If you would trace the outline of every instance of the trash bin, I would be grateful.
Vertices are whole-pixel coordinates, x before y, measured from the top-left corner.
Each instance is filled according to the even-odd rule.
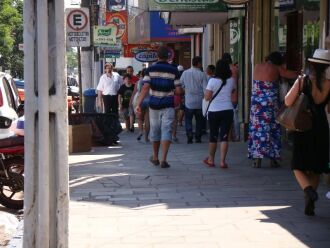
[[[88,88],[90,89],[86,89],[83,94],[84,98],[84,113],[95,113],[96,111],[96,96],[97,98],[96,90],[93,88]]]

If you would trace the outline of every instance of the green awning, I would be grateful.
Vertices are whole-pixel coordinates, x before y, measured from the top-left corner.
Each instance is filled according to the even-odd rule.
[[[227,4],[225,3],[221,0],[149,0],[149,11],[158,11],[181,12],[214,12],[212,11],[219,12],[227,12]]]

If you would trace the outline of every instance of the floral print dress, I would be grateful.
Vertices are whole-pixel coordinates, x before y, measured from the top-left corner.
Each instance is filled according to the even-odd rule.
[[[279,90],[277,82],[267,82],[255,80],[253,82],[251,104],[249,130],[248,147],[248,156],[250,159],[261,158],[280,159],[281,139],[281,129],[279,124],[274,120],[279,109]]]

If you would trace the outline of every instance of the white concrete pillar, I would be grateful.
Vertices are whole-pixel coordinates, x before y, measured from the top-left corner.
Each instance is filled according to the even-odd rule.
[[[81,74],[82,91],[86,90],[85,89],[93,87],[93,69],[94,65],[93,61],[94,61],[93,57],[93,53],[88,47],[88,51],[87,49],[82,49],[81,52]]]
[[[24,64],[25,92],[26,96],[25,105],[25,174],[24,219],[24,236],[23,247],[28,248],[37,248],[68,247],[68,212],[69,196],[68,183],[67,112],[66,83],[65,48],[64,0],[24,0]]]

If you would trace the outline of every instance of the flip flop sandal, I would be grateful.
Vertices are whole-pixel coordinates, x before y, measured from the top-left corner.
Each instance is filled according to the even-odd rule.
[[[209,167],[215,167],[215,166],[214,162],[213,164],[208,161],[208,157],[206,157],[203,161],[204,164]]]
[[[228,164],[225,163],[225,164],[220,165],[220,168],[223,169],[228,169]]]

